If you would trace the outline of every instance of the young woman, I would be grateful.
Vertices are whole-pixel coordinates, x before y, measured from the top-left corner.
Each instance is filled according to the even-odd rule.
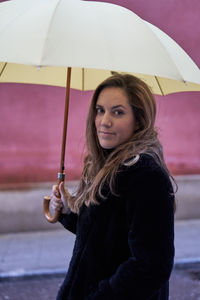
[[[168,300],[168,282],[173,265],[174,251],[174,194],[169,174],[163,158],[162,146],[159,141],[154,127],[156,111],[155,101],[149,88],[144,82],[134,76],[115,74],[99,85],[94,93],[88,114],[86,134],[87,152],[84,162],[84,168],[76,196],[71,197],[62,182],[59,187],[61,199],[57,197],[58,186],[54,186],[52,199],[53,207],[58,210],[62,210],[60,221],[65,228],[76,234],[76,239],[73,254],[67,274],[58,294],[57,300],[156,300]]]

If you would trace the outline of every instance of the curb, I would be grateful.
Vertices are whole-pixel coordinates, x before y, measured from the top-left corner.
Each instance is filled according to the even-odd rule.
[[[11,279],[18,279],[35,277],[46,276],[50,276],[55,275],[59,276],[60,275],[65,275],[67,271],[66,269],[45,269],[30,271],[26,271],[22,269],[18,270],[8,272],[4,272],[0,274],[0,281],[5,281]]]

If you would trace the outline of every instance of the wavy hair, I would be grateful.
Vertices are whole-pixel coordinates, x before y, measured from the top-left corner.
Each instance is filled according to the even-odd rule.
[[[129,74],[120,74],[116,73],[108,78],[99,85],[94,92],[88,113],[86,129],[86,141],[87,153],[84,160],[84,165],[82,175],[76,195],[69,200],[69,205],[72,211],[78,213],[83,203],[88,206],[90,204],[98,204],[97,197],[104,198],[106,197],[102,194],[102,187],[107,183],[109,186],[111,193],[115,194],[114,182],[116,174],[121,165],[132,165],[137,162],[140,154],[145,153],[151,155],[167,172],[170,175],[165,163],[163,156],[163,150],[156,131],[155,128],[156,106],[154,97],[150,89],[145,82],[134,76]],[[129,140],[113,149],[112,151],[104,149],[100,146],[98,139],[95,125],[96,111],[96,104],[99,96],[102,90],[110,87],[114,87],[122,89],[126,93],[135,118],[137,123],[137,128]]]

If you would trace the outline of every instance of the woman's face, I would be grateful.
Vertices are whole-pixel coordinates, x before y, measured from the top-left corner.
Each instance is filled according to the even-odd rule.
[[[134,115],[126,94],[121,88],[113,87],[106,87],[101,91],[97,100],[96,107],[96,113],[95,124],[97,132],[98,139],[100,144],[102,148],[106,149],[110,149],[114,148],[127,141],[133,134],[136,128],[136,123]]]

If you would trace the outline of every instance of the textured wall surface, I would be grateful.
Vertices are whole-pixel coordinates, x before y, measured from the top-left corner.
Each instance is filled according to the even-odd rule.
[[[42,86],[19,84],[0,84],[0,184],[26,182],[35,182],[56,180],[60,156],[65,89],[47,86]],[[194,92],[186,93],[172,94],[164,97],[156,96],[158,110],[156,123],[163,146],[167,163],[173,174],[200,174],[200,92]],[[127,7],[146,20],[157,26],[175,39],[192,58],[199,67],[200,65],[200,28],[199,24],[200,10],[200,0],[153,0],[149,1],[143,0],[106,1]],[[92,92],[82,92],[71,90],[70,110],[66,159],[67,180],[74,180],[79,178],[81,171],[84,146],[85,123],[88,107]]]

